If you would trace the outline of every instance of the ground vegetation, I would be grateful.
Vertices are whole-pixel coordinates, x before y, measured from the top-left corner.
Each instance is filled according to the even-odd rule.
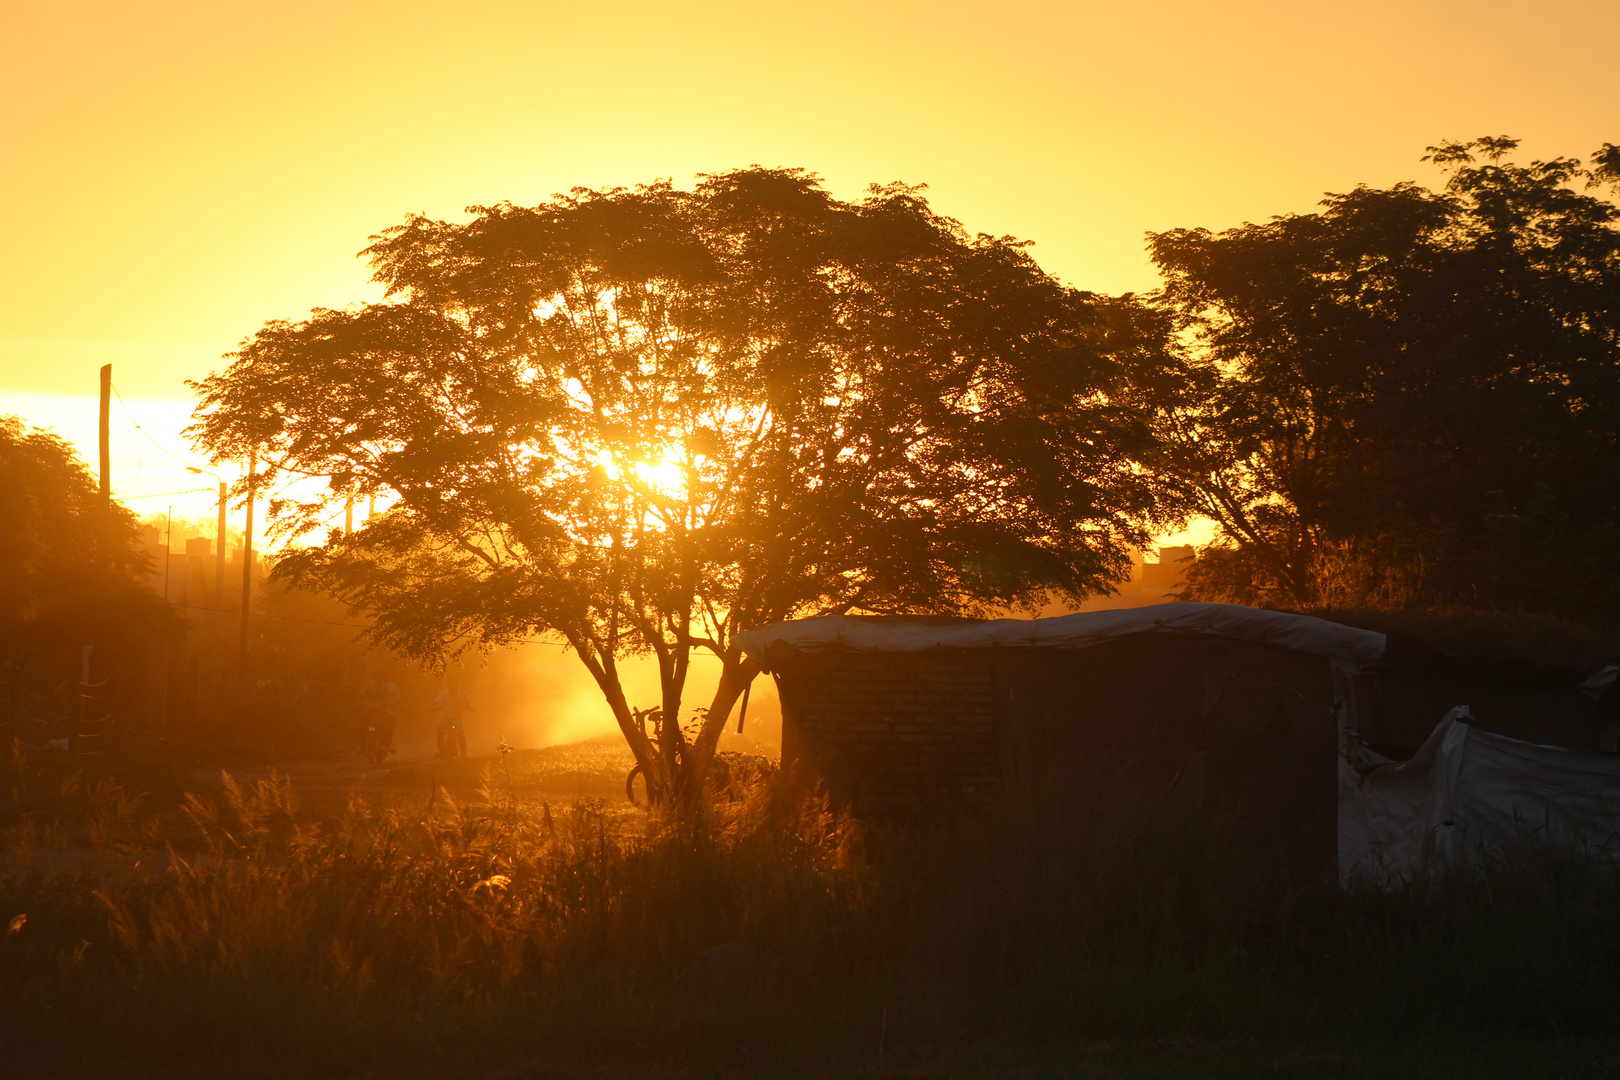
[[[362,798],[314,815],[287,779],[270,774],[148,799],[116,776],[86,776],[64,758],[25,754],[6,761],[8,870],[0,879],[0,1031],[10,1063],[40,1075],[204,1075],[233,1061],[243,1075],[513,1076],[1128,1075],[1538,1076],[1613,1075],[1620,1064],[1607,991],[1620,971],[1620,937],[1608,916],[1620,894],[1612,866],[1579,855],[1527,847],[1391,894],[1340,890],[1256,860],[1237,823],[1173,800],[1135,798],[1102,776],[1026,794],[932,849],[903,857],[816,796],[759,773],[685,816],[653,817],[617,802],[541,799],[490,762],[482,794]],[[706,949],[737,944],[756,962],[727,969],[702,963]],[[16,840],[34,819],[29,861],[18,868]]]

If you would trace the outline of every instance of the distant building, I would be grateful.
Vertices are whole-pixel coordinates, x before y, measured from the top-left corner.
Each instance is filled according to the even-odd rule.
[[[1186,571],[1196,559],[1196,551],[1192,545],[1161,547],[1157,549],[1158,563],[1143,563],[1141,569],[1142,573],[1139,588],[1146,589],[1179,590],[1185,583]]]
[[[1196,549],[1193,545],[1163,546],[1156,549],[1157,562],[1148,562],[1142,553],[1132,552],[1132,569],[1129,579],[1116,585],[1115,592],[1087,599],[1079,610],[1088,612],[1139,607],[1176,600],[1184,587],[1186,573],[1196,559]],[[1055,605],[1044,613],[1052,615],[1071,613],[1073,609]]]

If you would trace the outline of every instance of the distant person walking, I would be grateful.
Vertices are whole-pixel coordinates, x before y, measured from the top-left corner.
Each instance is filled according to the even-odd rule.
[[[471,710],[467,691],[452,684],[439,692],[434,701],[439,719],[437,729],[439,757],[443,760],[467,757],[467,748],[464,729],[464,714]]]

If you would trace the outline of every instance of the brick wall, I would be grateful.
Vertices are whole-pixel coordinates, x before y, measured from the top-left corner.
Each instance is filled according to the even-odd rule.
[[[925,826],[984,808],[996,795],[1000,780],[998,739],[993,712],[993,671],[987,650],[937,650],[919,653],[862,653],[832,652],[802,655],[782,677],[784,701],[784,758],[805,762],[820,776],[834,798],[850,803],[862,818],[874,824]]]

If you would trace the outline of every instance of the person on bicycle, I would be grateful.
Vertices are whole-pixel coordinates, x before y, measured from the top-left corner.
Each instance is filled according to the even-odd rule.
[[[400,697],[399,687],[391,681],[379,679],[365,683],[360,692],[366,727],[376,728],[380,745],[384,754],[393,753],[395,748],[393,740],[396,721],[394,709]]]
[[[458,687],[453,683],[438,693],[434,701],[439,719],[437,729],[439,755],[441,759],[464,758],[468,755],[463,722],[465,713],[470,710],[469,698],[466,690]]]

